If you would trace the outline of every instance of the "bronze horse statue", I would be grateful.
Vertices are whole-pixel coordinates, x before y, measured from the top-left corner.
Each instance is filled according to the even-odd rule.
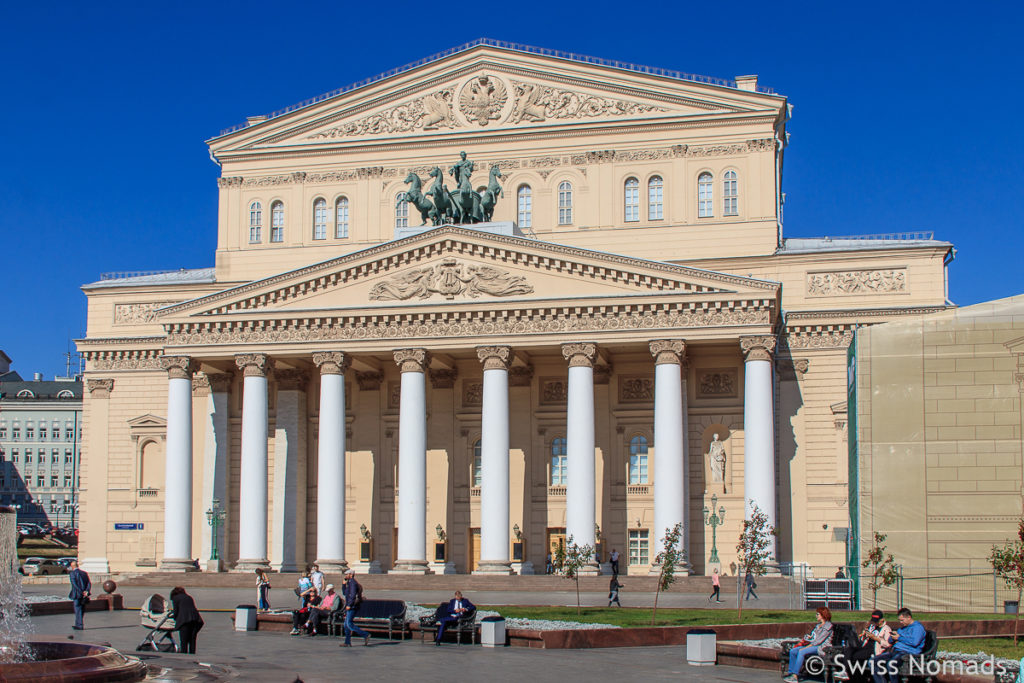
[[[501,171],[499,166],[495,165],[491,167],[489,174],[489,182],[481,197],[481,204],[482,218],[484,222],[488,222],[492,220],[493,212],[499,196],[503,198],[503,190],[497,179],[502,177]]]
[[[452,222],[453,216],[453,205],[448,191],[444,184],[444,177],[443,173],[439,167],[435,166],[429,173],[430,177],[435,179],[427,194],[432,200],[436,213],[434,217],[434,225],[439,225]]]
[[[425,225],[428,219],[432,220],[434,225],[438,224],[436,216],[437,210],[432,202],[425,197],[421,190],[421,179],[414,173],[410,172],[405,179],[403,183],[410,184],[410,188],[404,193],[404,199],[400,199],[399,204],[403,201],[413,204],[420,212],[422,221],[421,225]]]

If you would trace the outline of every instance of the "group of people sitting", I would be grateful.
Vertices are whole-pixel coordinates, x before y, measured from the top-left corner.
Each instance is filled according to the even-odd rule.
[[[363,638],[364,645],[369,645],[371,635],[354,624],[354,620],[357,616],[363,599],[362,587],[355,578],[355,571],[349,568],[345,573],[342,593],[338,595],[333,584],[323,584],[323,575],[314,564],[312,571],[308,568],[300,578],[296,593],[299,598],[300,608],[292,612],[292,626],[291,635],[296,636],[305,633],[311,637],[317,637],[321,623],[329,621],[333,613],[344,610],[344,619],[343,630],[345,639],[340,647],[351,647],[351,639],[353,635]]]
[[[855,682],[894,683],[899,680],[898,669],[903,659],[907,656],[921,654],[924,649],[926,631],[922,624],[914,619],[911,610],[902,607],[898,612],[898,626],[895,630],[886,622],[883,611],[873,610],[870,620],[857,635],[854,641],[834,646],[843,654],[838,673]],[[789,664],[785,681],[792,683],[797,681],[806,659],[811,655],[823,653],[823,648],[832,647],[834,626],[831,621],[831,611],[826,607],[819,607],[816,612],[817,623],[812,631],[789,652]]]

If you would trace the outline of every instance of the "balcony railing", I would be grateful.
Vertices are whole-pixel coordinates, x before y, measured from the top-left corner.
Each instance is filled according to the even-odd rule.
[[[473,486],[475,487],[471,487],[470,493],[471,497],[480,497],[481,493],[481,488],[478,486]]]
[[[144,489],[139,489],[138,494],[139,498],[157,498],[160,489],[149,488]]]
[[[632,496],[649,495],[650,491],[649,484],[632,484],[627,486],[627,495]]]
[[[566,486],[562,485],[557,486],[549,486],[548,491],[549,496],[566,496]]]

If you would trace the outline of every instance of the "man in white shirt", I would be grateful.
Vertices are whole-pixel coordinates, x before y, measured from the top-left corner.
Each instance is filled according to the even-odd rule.
[[[319,569],[318,564],[313,564],[311,573],[310,574],[310,578],[314,586],[317,590],[318,594],[324,595],[325,591],[324,589],[325,585],[325,576]]]

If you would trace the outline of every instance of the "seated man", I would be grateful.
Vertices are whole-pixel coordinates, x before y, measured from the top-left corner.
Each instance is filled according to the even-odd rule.
[[[914,620],[911,611],[907,608],[901,608],[898,613],[898,621],[900,628],[888,638],[892,646],[889,650],[873,656],[870,661],[873,679],[875,683],[883,683],[887,680],[894,683],[899,680],[898,670],[901,660],[909,655],[922,654],[926,632],[920,623]]]
[[[329,619],[330,614],[340,606],[340,597],[334,590],[333,584],[327,584],[325,587],[325,593],[319,605],[310,608],[308,623],[309,632],[310,636],[317,636],[320,622],[324,619]]]
[[[292,612],[293,628],[289,635],[300,635],[301,631],[300,628],[305,626],[309,620],[311,610],[321,603],[321,599],[315,588],[311,586],[303,595],[303,603],[301,608]]]
[[[469,600],[465,599],[460,591],[455,591],[453,600],[450,600],[443,614],[438,621],[438,628],[435,640],[435,645],[440,646],[444,635],[445,629],[449,624],[457,623],[462,616],[476,608]]]

